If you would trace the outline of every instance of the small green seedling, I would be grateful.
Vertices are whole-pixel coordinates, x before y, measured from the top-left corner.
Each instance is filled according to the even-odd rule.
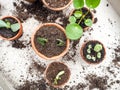
[[[57,46],[64,46],[64,44],[65,44],[63,40],[59,39],[57,39]]]
[[[89,45],[88,45],[86,58],[89,60],[93,59],[91,60],[96,61],[97,58],[100,59],[102,55],[100,51],[104,48],[103,47],[102,45],[97,43],[93,48],[91,44]],[[97,53],[97,55],[91,55],[91,54],[93,51]]]
[[[40,44],[43,46],[48,42],[48,40],[44,38],[38,37],[37,40],[39,43]]]
[[[81,25],[80,24],[84,19],[84,23],[85,25],[90,27],[90,25],[91,27],[93,23],[92,19],[88,18],[86,18],[86,14],[87,16],[88,14],[89,13],[91,9],[95,9],[99,5],[101,0],[93,0],[95,1],[91,0],[73,0],[73,4],[75,9],[75,11],[72,16],[69,17],[69,22],[70,22],[66,27],[66,34],[68,38],[72,40],[76,40],[80,38],[83,34],[83,29]],[[87,12],[84,14],[83,15],[82,9],[85,5],[89,8]]]
[[[96,44],[94,48],[94,51],[97,52],[98,52],[102,50],[102,45],[100,44]]]
[[[20,27],[19,23],[11,24],[7,19],[6,21],[0,20],[0,28],[5,28],[10,29],[14,32],[18,31],[20,28]]]
[[[54,80],[54,84],[57,85],[58,84],[58,80],[61,80],[61,76],[64,75],[65,71],[60,71],[56,76]]]

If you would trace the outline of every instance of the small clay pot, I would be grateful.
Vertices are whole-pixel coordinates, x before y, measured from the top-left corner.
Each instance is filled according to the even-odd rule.
[[[90,13],[92,17],[91,19],[93,23],[94,21],[94,16],[92,12],[90,10]],[[85,32],[87,30],[91,27],[88,26],[84,27],[82,27]],[[72,16],[75,11],[75,9],[70,12],[70,16]],[[83,7],[83,10],[87,10],[88,12],[89,9],[85,7]]]
[[[13,16],[5,16],[1,18],[0,19],[2,20],[6,18],[13,18],[14,19],[19,23],[20,27],[20,28],[18,32],[15,36],[10,38],[6,38],[2,36],[0,36],[0,38],[4,39],[5,40],[15,40],[19,38],[22,34],[23,33],[23,29],[22,24],[19,19]]]
[[[44,73],[44,77],[46,81],[49,85],[54,87],[57,88],[61,88],[69,81],[71,73],[68,67],[68,66],[61,62],[53,62],[49,64],[46,69]],[[61,74],[61,78],[62,79],[58,80],[58,84],[54,84],[54,80],[56,76],[60,71],[65,71],[65,72],[62,76]]]
[[[80,50],[80,54],[83,60],[89,64],[91,64],[95,65],[100,63],[104,60],[106,55],[106,51],[104,45],[100,42],[96,40],[91,40],[89,41],[88,41],[82,45],[81,49]],[[101,57],[98,61],[98,59],[95,61],[88,60],[85,56],[87,54],[83,54],[85,53],[85,49],[88,48],[85,46],[89,44],[87,43],[93,43],[91,44],[95,45],[95,43],[101,44],[103,49],[102,49],[101,53],[102,51],[102,57],[101,55],[102,59]],[[93,51],[92,50],[92,52],[93,52]]]
[[[73,1],[74,0],[70,0],[68,4],[62,7],[58,8],[56,8],[50,7],[48,3],[44,0],[41,1],[43,2],[46,7],[50,9],[55,11],[59,11],[64,9],[68,7]],[[40,1],[42,0],[40,0],[38,0]]]
[[[33,3],[38,0],[25,0],[31,3]]]
[[[69,48],[69,44],[70,42],[68,38],[67,40],[67,37],[65,33],[65,31],[63,27],[55,23],[43,23],[45,24],[40,25],[42,24],[39,25],[33,34],[31,38],[32,47],[36,53],[37,54],[41,57],[47,60],[54,60],[63,56],[66,54]],[[66,46],[64,50],[63,52],[62,50],[62,53],[58,55],[50,57],[45,56],[45,55],[38,51],[35,45],[35,41],[34,43],[35,39],[35,36],[37,32],[37,30],[38,32],[40,28],[45,27],[47,26],[55,26],[56,27],[63,32],[66,38]]]

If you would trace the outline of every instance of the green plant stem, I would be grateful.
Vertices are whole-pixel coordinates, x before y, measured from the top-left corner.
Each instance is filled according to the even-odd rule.
[[[79,25],[80,23],[90,11],[90,9],[88,9],[88,11],[83,15],[82,16],[78,23]]]

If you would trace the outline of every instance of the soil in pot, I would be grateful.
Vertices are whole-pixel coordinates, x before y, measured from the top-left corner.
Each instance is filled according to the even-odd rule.
[[[60,55],[65,49],[66,47],[67,40],[65,35],[64,32],[63,32],[56,26],[47,26],[47,25],[42,27],[36,32],[34,40],[35,46],[38,51],[39,52],[46,56],[50,58],[51,57]],[[47,39],[47,42],[44,46],[39,43],[38,40],[39,37]],[[64,45],[63,46],[59,46],[57,45],[58,43],[57,39],[59,39],[63,41],[64,43]]]
[[[62,63],[58,62],[54,62],[52,63],[48,66],[48,67],[46,71],[46,77],[50,84],[55,85],[59,86],[60,84],[60,86],[67,82],[69,78],[70,74],[70,71],[67,66]],[[54,81],[57,75],[60,71],[64,71],[64,74],[59,77],[62,78],[58,80],[57,83],[58,84],[54,84]]]
[[[99,63],[104,59],[105,55],[106,54],[105,49],[103,45],[103,44],[98,41],[91,41],[87,42],[82,48],[82,52],[81,50],[83,56],[82,56],[84,60],[88,62],[89,63]],[[97,53],[94,49],[97,44],[101,45],[102,47],[103,48],[99,51],[99,55],[98,56],[98,51]],[[89,52],[88,48],[90,48],[91,46],[90,53]],[[88,57],[88,55],[89,55],[89,56]]]
[[[69,3],[71,1],[69,0],[45,0],[45,1],[48,5],[50,7],[55,8],[59,8],[63,7]]]
[[[93,16],[90,10],[89,13],[88,10],[88,9],[84,7],[80,10],[82,10],[82,14],[84,15],[88,12],[88,13],[84,18],[85,19],[82,19],[79,25],[83,28],[89,27],[87,26],[86,26],[84,22],[85,22],[86,19],[91,19],[92,21],[93,17]],[[78,23],[79,22],[81,18],[79,19],[77,19],[76,23]],[[77,10],[73,11],[74,14],[75,11]],[[73,14],[72,13],[72,15],[73,15]]]
[[[15,32],[14,33],[11,29],[2,27],[0,29],[0,35],[3,37],[7,38],[11,38],[17,35],[19,31],[19,30]],[[11,18],[6,18],[2,20],[5,21],[9,21],[11,25],[12,24],[18,23],[15,19]]]

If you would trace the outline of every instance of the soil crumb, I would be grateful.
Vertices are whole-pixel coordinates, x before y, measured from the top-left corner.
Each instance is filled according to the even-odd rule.
[[[22,43],[25,41],[15,40],[13,41],[12,42],[12,47],[19,49],[26,48],[26,47],[27,46]]]

